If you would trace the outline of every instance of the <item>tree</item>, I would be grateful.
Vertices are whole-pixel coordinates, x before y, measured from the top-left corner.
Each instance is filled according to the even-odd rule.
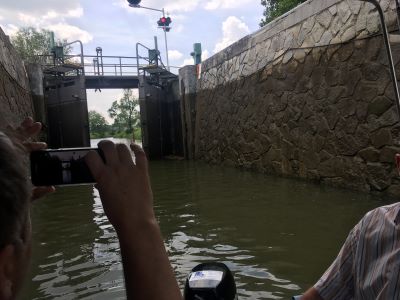
[[[99,138],[106,137],[108,130],[109,126],[107,122],[103,116],[99,113],[93,110],[92,110],[90,111],[89,112],[89,121],[90,133],[92,138]]]
[[[42,62],[45,60],[41,55],[51,55],[50,43],[51,37],[51,33],[49,30],[43,29],[38,30],[32,27],[24,27],[19,29],[15,35],[11,36],[11,42],[16,50],[24,61],[35,63]],[[65,55],[70,53],[72,49],[71,47],[64,47],[64,53]],[[58,39],[57,44],[65,44],[68,42],[66,40],[60,41]]]
[[[118,101],[114,101],[111,107],[108,111],[109,115],[114,121],[113,127],[119,132],[124,132],[127,134],[132,134],[135,126],[137,126],[139,119],[139,113],[137,109],[139,103],[137,98],[135,98],[131,89],[125,89],[122,98]]]
[[[260,23],[260,27],[264,26],[273,20],[287,12],[293,8],[306,1],[307,0],[261,0],[261,5],[265,7],[263,14],[264,17],[262,18]]]

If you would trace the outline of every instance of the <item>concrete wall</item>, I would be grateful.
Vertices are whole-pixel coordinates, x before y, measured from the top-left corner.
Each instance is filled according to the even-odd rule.
[[[18,126],[25,116],[34,116],[29,84],[23,63],[10,43],[9,39],[0,28],[0,131],[8,126]]]
[[[181,98],[181,104],[180,108],[181,114],[183,145],[183,150],[184,156],[188,159],[194,159],[195,155],[195,143],[196,113],[196,66],[185,66],[179,70],[179,86]]]
[[[310,0],[254,33],[245,37],[202,63],[202,78],[199,84],[199,89],[209,89],[225,83],[249,76],[271,64],[285,64],[296,53],[296,60],[301,60],[312,48],[345,43],[354,39],[363,39],[379,33],[379,24],[378,14],[371,3],[354,0]],[[380,2],[385,14],[387,26],[392,29],[396,27],[395,1],[381,0]]]
[[[213,163],[245,168],[268,173],[304,178],[343,187],[366,191],[377,191],[400,196],[400,181],[395,171],[394,154],[399,151],[399,126],[383,41],[379,34],[379,20],[372,4],[356,1],[314,0],[307,2],[284,16],[205,61],[202,65],[201,79],[197,81],[196,94],[195,133],[193,138],[196,158]],[[381,1],[390,29],[396,25],[395,2]],[[400,47],[395,47],[393,52],[397,63],[400,57]]]

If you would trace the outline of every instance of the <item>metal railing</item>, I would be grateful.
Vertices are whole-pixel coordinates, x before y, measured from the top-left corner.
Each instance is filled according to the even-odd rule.
[[[136,64],[137,59],[136,57],[116,56],[102,56],[90,55],[85,57],[84,63],[85,75],[102,76],[133,76],[138,75],[137,62]]]
[[[57,58],[55,54],[40,55],[38,61],[44,68],[50,72],[61,73],[65,76],[72,76],[81,74],[89,76],[138,76],[140,72],[143,72],[143,68],[151,65],[155,65],[163,69],[167,69],[161,59],[160,53],[157,48],[157,42],[155,37],[155,49],[151,49],[140,43],[136,43],[136,56],[132,57],[126,56],[103,56],[101,47],[96,48],[97,55],[84,55],[82,44],[80,44],[81,48],[81,54],[59,54]],[[151,50],[155,51],[155,57],[149,58],[149,54]],[[145,52],[145,55],[142,54],[138,52]]]
[[[155,49],[151,49],[144,45],[140,43],[136,43],[136,51],[137,69],[139,70],[144,66],[146,66],[154,64],[164,69],[167,69],[162,61],[160,53],[158,50],[157,41],[156,36],[155,39]],[[149,55],[149,51],[151,50],[155,50],[157,52],[156,57],[152,60],[147,56],[141,56],[140,53],[140,49],[144,50],[146,53],[146,55]],[[141,64],[141,62],[145,62],[145,64]]]
[[[138,75],[138,68],[137,59],[136,57],[118,56],[102,56],[100,57],[96,55],[65,55],[63,61],[54,62],[53,55],[41,55],[41,63],[45,69],[50,69],[59,66],[68,66],[72,68],[75,67],[77,71],[82,70],[85,75],[92,76],[134,76]],[[146,63],[138,66],[140,67],[148,65]],[[69,73],[74,73],[72,69]]]

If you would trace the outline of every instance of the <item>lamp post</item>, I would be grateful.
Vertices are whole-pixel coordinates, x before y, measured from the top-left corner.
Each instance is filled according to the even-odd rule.
[[[164,19],[165,19],[165,13],[164,8],[160,9],[153,8],[141,6],[139,3],[142,1],[138,0],[128,0],[129,6],[135,8],[141,8],[156,11],[161,12]],[[169,31],[169,27],[163,26],[162,27],[164,32],[165,40],[166,57],[167,63],[167,70],[170,71],[169,62],[168,49],[167,36],[166,32]]]

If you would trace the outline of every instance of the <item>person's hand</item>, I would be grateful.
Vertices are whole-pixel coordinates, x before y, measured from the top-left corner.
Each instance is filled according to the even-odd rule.
[[[24,146],[28,153],[33,151],[42,150],[47,148],[47,144],[42,142],[35,142],[30,140],[39,134],[43,125],[39,122],[34,122],[32,118],[28,117],[27,116],[21,124],[17,129],[17,137]],[[34,187],[32,190],[32,201],[40,198],[46,195],[55,191],[54,186],[44,186],[40,187]]]
[[[97,145],[104,155],[105,163],[96,151],[90,151],[86,156],[86,162],[93,176],[97,183],[96,187],[99,191],[104,210],[109,220],[119,234],[133,231],[146,224],[154,224],[155,218],[153,208],[153,199],[148,172],[148,167],[146,155],[140,146],[132,143],[131,148],[135,155],[135,163],[127,146],[123,144],[115,144],[110,141],[102,141]]]
[[[109,220],[116,230],[119,241],[123,266],[127,299],[145,300],[149,299],[170,300],[182,300],[181,294],[165,249],[162,236],[153,211],[153,200],[148,173],[148,166],[145,153],[138,145],[132,144],[131,148],[135,155],[135,164],[127,146],[123,144],[115,144],[109,141],[102,141],[98,145],[104,155],[105,163],[96,151],[90,151],[85,158],[88,165],[97,184],[104,210]]]

